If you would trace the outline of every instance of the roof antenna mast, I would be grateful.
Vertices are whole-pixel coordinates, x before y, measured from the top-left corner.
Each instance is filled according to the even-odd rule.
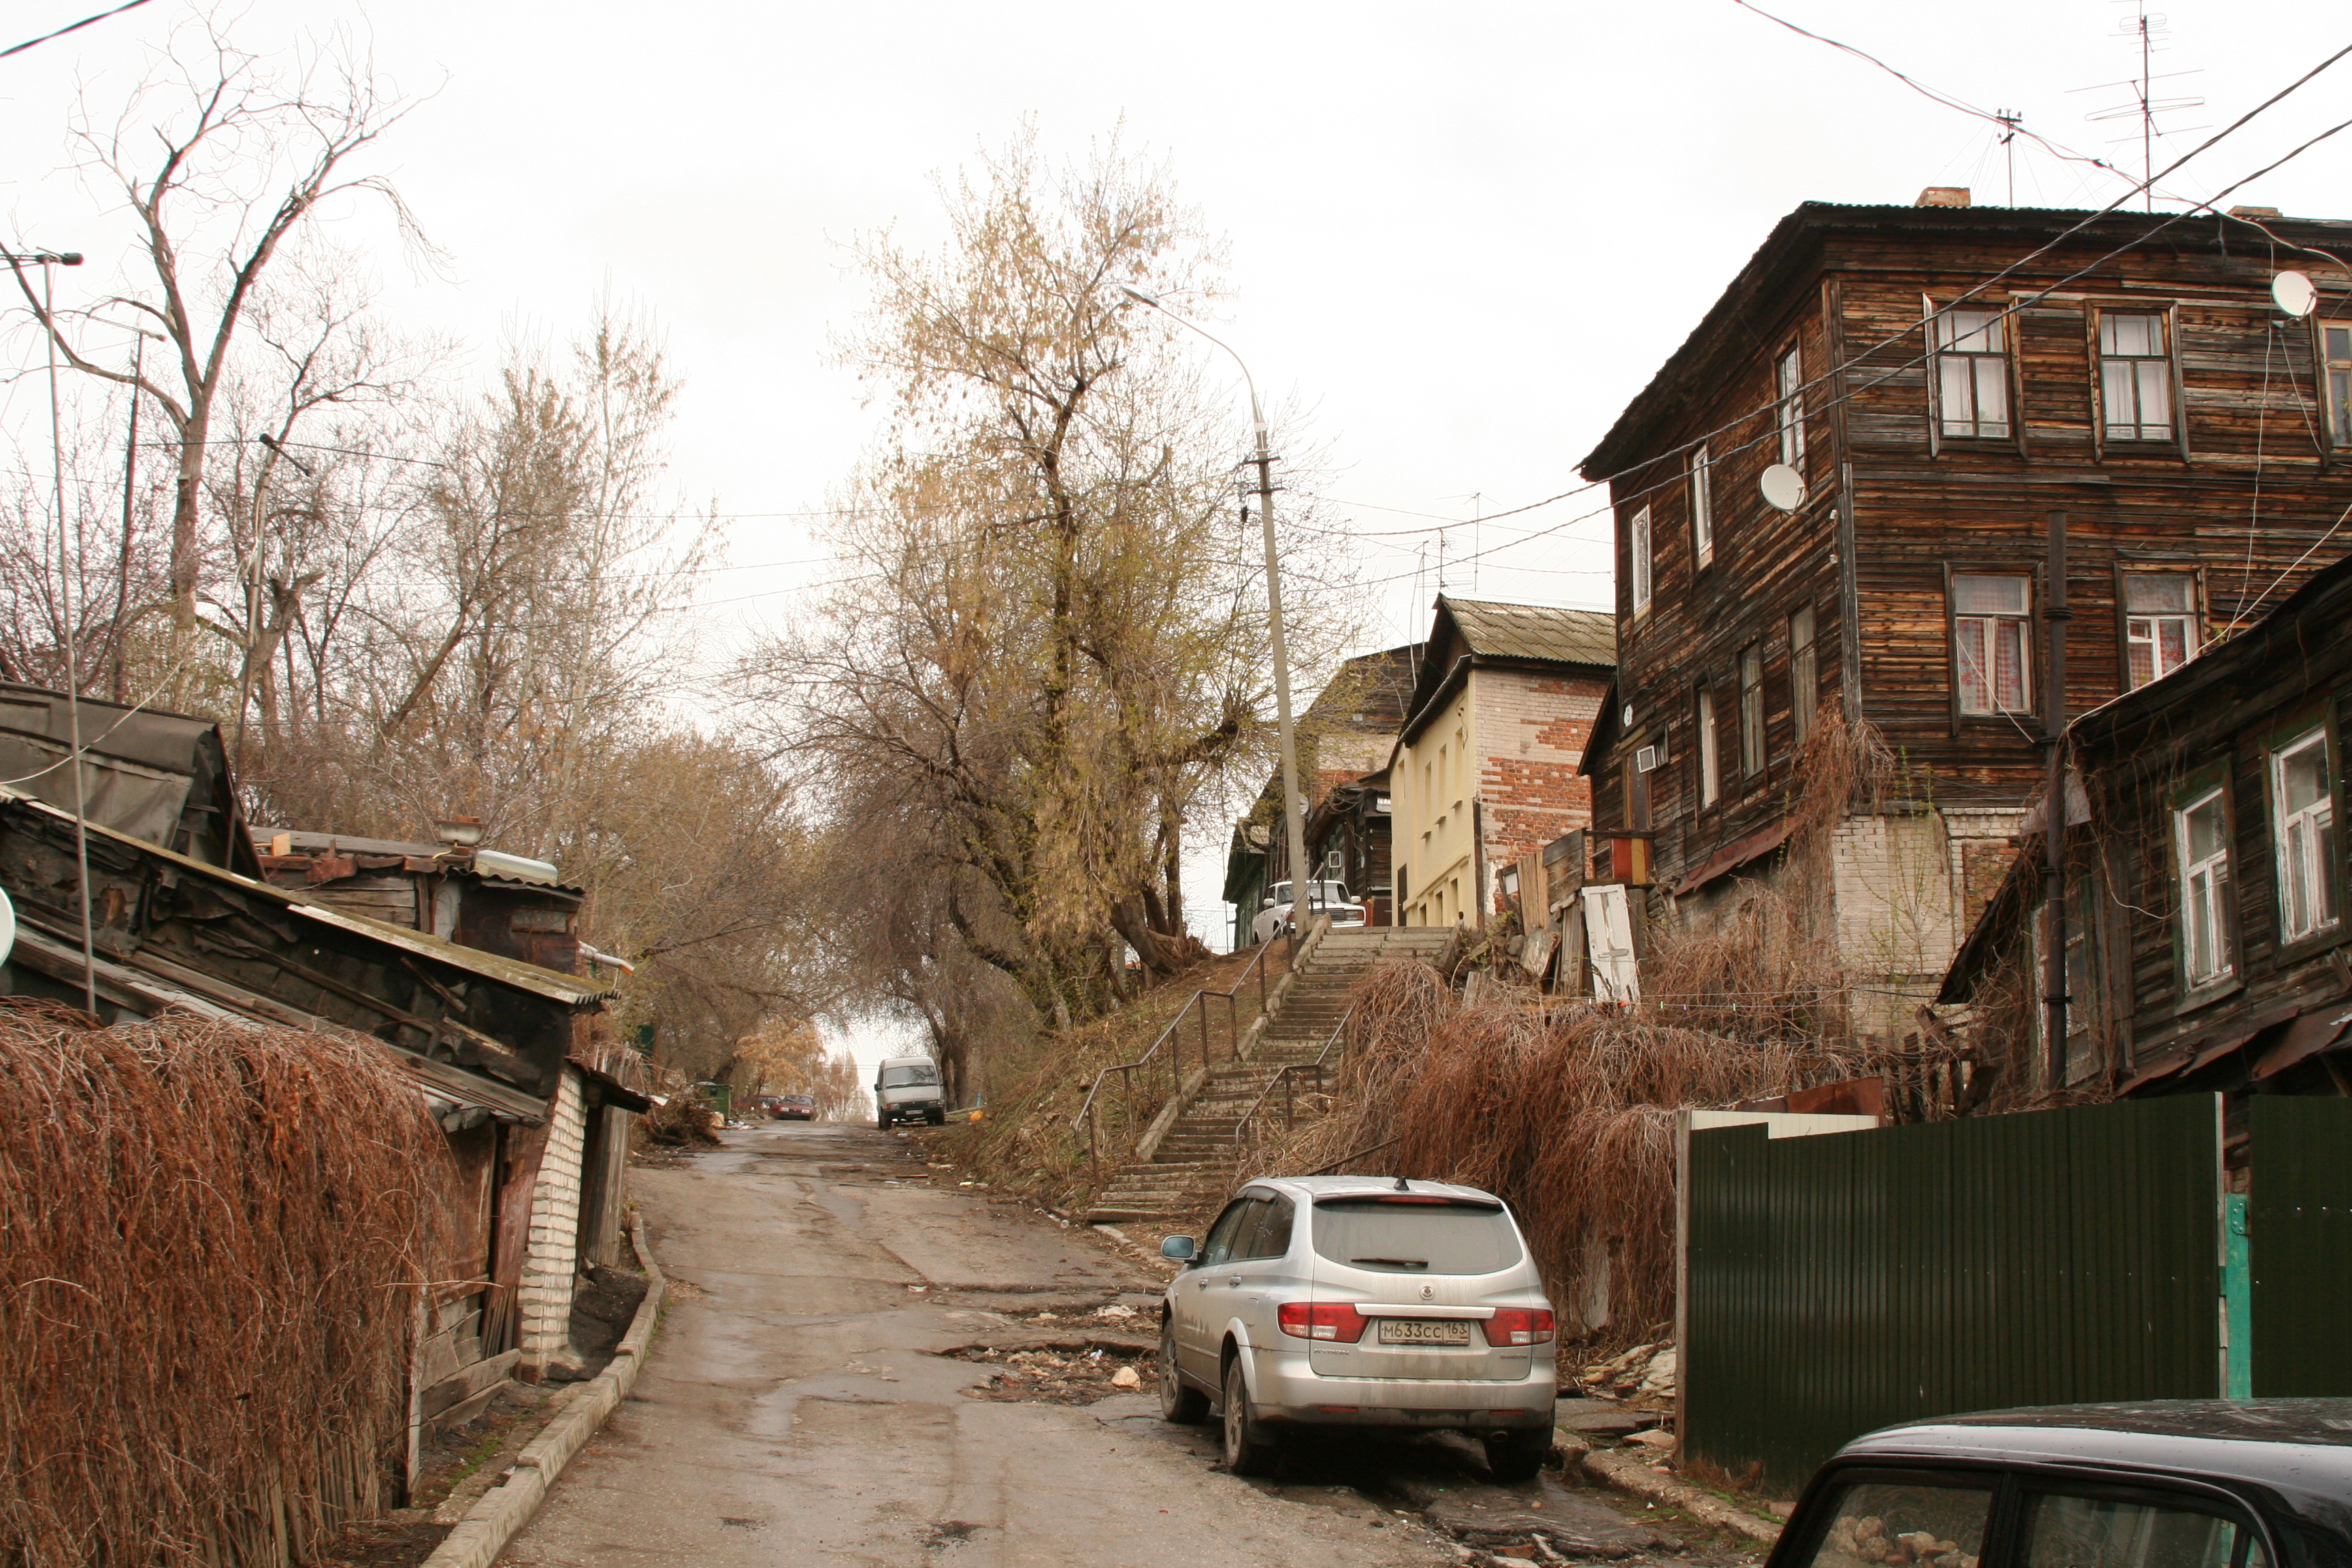
[[[2118,19],[2117,31],[2137,50],[2137,72],[2124,80],[2071,90],[2078,92],[2120,88],[2130,89],[2130,101],[2087,114],[2084,119],[2094,123],[2116,121],[2137,121],[2137,134],[2112,139],[2109,145],[2126,145],[2135,139],[2140,142],[2143,159],[2143,197],[2146,209],[2153,212],[2153,141],[2158,134],[2180,134],[2207,126],[2174,127],[2158,133],[2154,121],[2160,115],[2203,106],[2202,97],[2155,98],[2152,82],[2202,74],[2197,69],[2155,74],[2152,69],[2154,53],[2168,51],[2168,16],[2147,11],[2144,0],[2113,0],[2130,8],[2130,15]]]

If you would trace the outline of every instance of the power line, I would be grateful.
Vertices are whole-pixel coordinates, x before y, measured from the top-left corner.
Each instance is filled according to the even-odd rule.
[[[125,0],[125,3],[49,33],[6,48],[0,50],[0,59],[19,54],[38,45],[69,34],[121,13],[146,4],[148,0]]]

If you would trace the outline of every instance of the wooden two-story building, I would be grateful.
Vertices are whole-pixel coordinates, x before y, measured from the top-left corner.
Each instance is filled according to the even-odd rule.
[[[2023,811],[2043,786],[2048,517],[2064,513],[2068,629],[2064,711],[2078,714],[2180,666],[2352,547],[2352,280],[2323,253],[2352,254],[2352,224],[2278,217],[1969,207],[1964,192],[1930,192],[1913,206],[1804,205],[1787,216],[1581,466],[1612,489],[1616,543],[1618,683],[1588,753],[1599,826],[1654,830],[1652,920],[1705,919],[1743,879],[1771,875],[1790,826],[1794,763],[1822,714],[1875,728],[1900,764],[1896,787],[1837,829],[1825,893],[1852,972],[1882,977],[1892,1016],[1935,992],[1962,935],[2008,868]],[[2317,310],[2292,317],[2274,303],[2273,279],[2292,267],[2318,284]]]
[[[2352,707],[2352,560],[2340,560],[2188,667],[2076,718],[2068,730],[2064,1073],[2069,1085],[2126,1095],[2222,1091],[2235,1117],[2249,1093],[2351,1094],[2352,969],[2344,811],[2344,722]],[[2030,1082],[2046,1080],[2050,1057],[2043,968],[2049,948],[2044,844],[2029,844],[1963,945],[1938,1000],[1969,1006],[1963,1027],[1971,1058]]]

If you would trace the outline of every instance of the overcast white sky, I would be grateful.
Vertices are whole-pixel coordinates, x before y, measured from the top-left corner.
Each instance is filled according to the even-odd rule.
[[[1485,528],[1416,532],[1570,489],[1576,463],[1770,228],[1798,201],[1907,202],[1927,184],[1971,184],[1980,204],[2007,198],[1992,128],[1928,101],[1875,69],[1722,0],[1454,6],[1325,4],[755,5],[253,0],[234,34],[262,51],[341,27],[370,40],[378,64],[409,90],[436,95],[384,144],[381,163],[455,266],[455,281],[416,280],[390,248],[381,255],[387,312],[464,338],[485,372],[509,332],[562,337],[604,289],[653,313],[688,384],[674,448],[679,482],[730,514],[732,569],[715,579],[711,624],[733,634],[790,615],[796,584],[826,575],[809,516],[856,458],[869,426],[855,378],[827,363],[827,343],[862,301],[841,242],[885,226],[919,241],[939,232],[931,179],[1034,120],[1045,150],[1077,154],[1124,120],[1129,143],[1168,158],[1184,193],[1231,241],[1226,332],[1270,395],[1303,404],[1339,470],[1323,487],[1364,534],[1370,575],[1386,578],[1377,647],[1423,630],[1442,536],[1455,592],[1605,606],[1607,523],[1577,500]],[[2137,7],[2107,0],[1982,0],[1971,5],[1861,0],[1768,0],[1768,7],[2074,148],[2137,160],[2085,114],[2124,101],[2138,59],[2118,31]],[[161,0],[0,64],[0,217],[16,241],[90,253],[78,287],[100,287],[125,257],[123,224],[61,168],[66,113],[78,93],[110,105],[187,9]],[[2169,34],[2158,93],[2207,99],[2169,123],[2220,128],[2352,38],[2344,6],[2297,0],[2179,0],[2162,8]],[[2352,112],[2350,60],[2193,163],[2170,184],[2203,196]],[[2352,132],[2233,196],[2306,216],[2352,216]],[[2019,145],[2021,205],[2104,205],[2120,185]],[[19,0],[0,47],[102,8],[95,0]],[[1223,836],[1216,831],[1192,885],[1209,893]],[[1476,564],[1462,556],[1556,527]]]

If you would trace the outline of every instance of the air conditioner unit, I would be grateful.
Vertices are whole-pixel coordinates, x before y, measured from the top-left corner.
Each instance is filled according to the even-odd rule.
[[[1638,749],[1635,757],[1635,767],[1637,772],[1645,773],[1655,770],[1660,761],[1660,748],[1654,744],[1643,746]]]

